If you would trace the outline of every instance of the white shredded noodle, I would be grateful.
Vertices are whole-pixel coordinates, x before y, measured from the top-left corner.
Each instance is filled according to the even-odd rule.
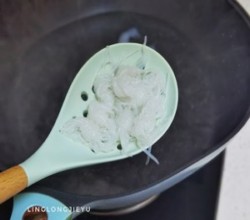
[[[87,144],[95,152],[110,152],[118,149],[124,152],[132,144],[144,149],[146,146],[150,146],[156,135],[158,122],[165,116],[166,106],[166,76],[162,73],[147,69],[145,54],[144,54],[142,45],[142,56],[138,61],[136,66],[131,66],[119,64],[119,65],[108,64],[103,66],[103,70],[96,77],[93,84],[93,91],[95,95],[95,99],[89,103],[86,117],[75,117],[66,122],[61,130],[63,134],[67,135],[73,140]],[[158,164],[158,160],[151,154],[151,147],[143,151]]]

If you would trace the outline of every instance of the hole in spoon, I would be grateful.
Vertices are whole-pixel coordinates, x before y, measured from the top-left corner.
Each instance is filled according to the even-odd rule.
[[[82,92],[81,95],[81,97],[83,101],[87,101],[88,99],[88,94],[86,92]]]
[[[92,87],[92,91],[95,95],[95,89],[93,85]]]
[[[33,220],[37,219],[42,220],[48,220],[48,215],[45,210],[45,209],[39,206],[34,206],[29,208],[28,208],[24,214],[22,218],[22,220]]]
[[[118,144],[117,147],[118,150],[122,150],[122,145],[120,144]]]
[[[83,115],[85,117],[89,116],[88,115],[88,110],[84,110]]]

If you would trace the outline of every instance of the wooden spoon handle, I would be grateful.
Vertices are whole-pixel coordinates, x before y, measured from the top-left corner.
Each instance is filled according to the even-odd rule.
[[[18,193],[27,187],[28,182],[28,178],[24,170],[21,166],[17,165],[4,171],[0,173],[0,204],[4,202]]]

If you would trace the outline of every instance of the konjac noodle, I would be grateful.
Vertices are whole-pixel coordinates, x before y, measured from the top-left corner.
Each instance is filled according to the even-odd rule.
[[[120,150],[122,153],[126,153],[130,146],[135,146],[145,149],[151,146],[157,135],[157,128],[162,118],[165,118],[166,106],[166,93],[167,75],[163,73],[147,68],[147,62],[142,50],[142,56],[134,66],[122,64],[122,62],[114,62],[110,61],[102,65],[101,70],[97,75],[94,81],[92,89],[95,98],[89,104],[84,116],[76,117],[71,119],[63,125],[62,132],[70,138],[75,141],[81,142],[85,145],[89,146],[93,152],[108,152],[116,150]],[[157,162],[157,161],[152,155],[150,150],[144,150],[145,153],[150,156]]]

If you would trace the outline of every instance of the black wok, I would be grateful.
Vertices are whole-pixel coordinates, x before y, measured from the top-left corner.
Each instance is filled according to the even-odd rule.
[[[114,209],[135,204],[163,191],[185,178],[210,161],[225,149],[226,144],[240,129],[248,119],[250,111],[250,32],[244,22],[231,6],[224,0],[200,1],[183,1],[179,0],[157,1],[128,1],[44,1],[29,3],[22,1],[16,3],[3,1],[1,6],[2,16],[0,31],[0,63],[0,144],[1,148],[0,169],[4,169],[21,162],[33,153],[46,137],[52,127],[72,79],[86,60],[104,46],[117,42],[121,35],[132,29],[136,29],[138,33],[129,35],[128,41],[142,42],[144,35],[148,36],[148,45],[153,47],[166,58],[174,70],[178,83],[180,98],[176,117],[169,130],[153,147],[153,152],[160,162],[159,166],[151,162],[146,166],[143,154],[125,160],[67,171],[49,177],[34,185],[28,191],[45,193],[72,207],[88,205],[93,209],[101,210]]]

